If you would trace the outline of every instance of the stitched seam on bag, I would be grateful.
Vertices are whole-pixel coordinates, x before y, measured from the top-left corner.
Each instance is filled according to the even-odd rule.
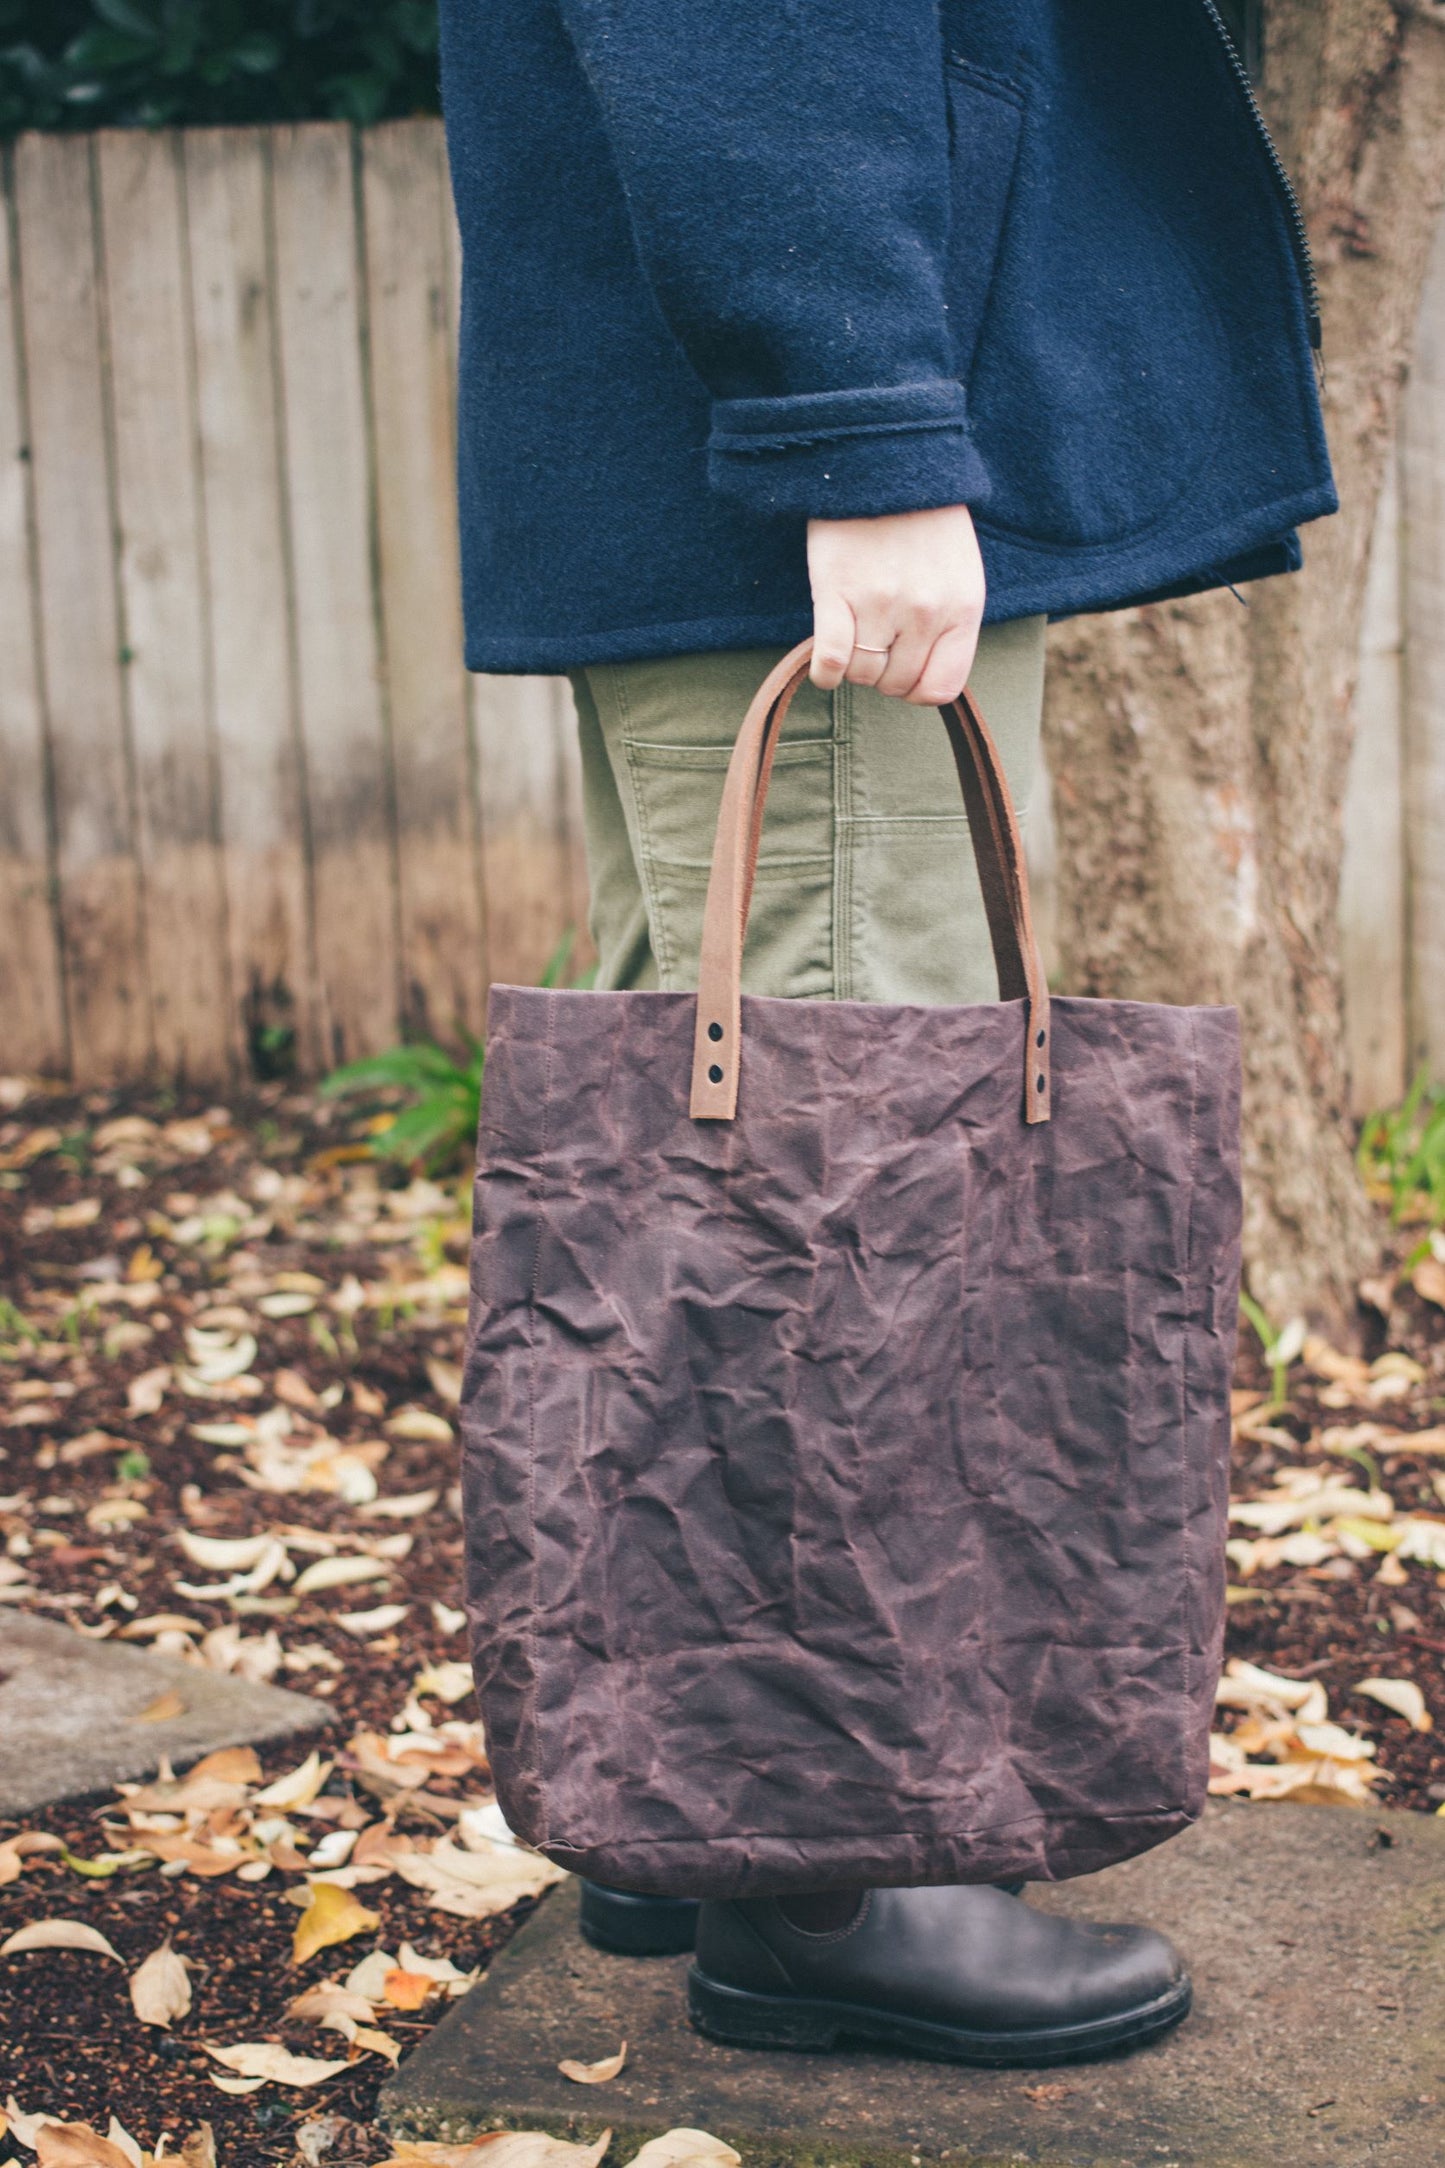
[[[546,1844],[549,1818],[546,1788],[542,1772],[539,1706],[540,1667],[538,1657],[540,1593],[536,1499],[536,1389],[539,1355],[537,1311],[544,1219],[539,1209],[527,1314],[529,1355],[527,1505],[529,1542],[532,1565],[532,1597],[527,1638],[529,1677],[523,1709],[533,1752],[519,1751],[519,1760],[533,1781],[543,1824],[538,1846]],[[549,992],[546,999],[547,1030],[544,1066],[542,1121],[539,1160],[542,1185],[546,1183],[550,1135],[556,996]]]
[[[1079,1826],[1081,1818],[1076,1810],[1045,1810],[1006,1821],[954,1831],[935,1824],[918,1827],[891,1827],[885,1831],[820,1836],[816,1830],[730,1829],[722,1836],[667,1837],[649,1834],[636,1840],[646,1851],[675,1848],[715,1850],[736,1843],[773,1843],[819,1847],[856,1847],[861,1843],[875,1847],[917,1839],[932,1844],[952,1842],[971,1845],[980,1838],[1023,1827]],[[1084,1821],[1101,1826],[1150,1824],[1188,1814],[1191,1820],[1197,1817],[1182,1799],[1139,1810],[1089,1814]],[[548,1856],[564,1853],[578,1857],[593,1857],[599,1850],[618,1851],[617,1845],[547,1838]]]
[[[1189,1705],[1191,1636],[1197,1613],[1197,1566],[1192,1553],[1190,1497],[1189,1370],[1193,1317],[1191,1274],[1193,1255],[1194,1220],[1198,1183],[1196,1135],[1199,1091],[1199,1064],[1196,1017],[1190,1012],[1188,1023],[1190,1058],[1190,1106],[1188,1153],[1189,1187],[1186,1216],[1184,1258],[1184,1331],[1181,1364],[1181,1473],[1183,1614],[1181,1640],[1181,1683],[1186,1709]],[[1181,1766],[1181,1791],[1187,1776],[1187,1767]]]

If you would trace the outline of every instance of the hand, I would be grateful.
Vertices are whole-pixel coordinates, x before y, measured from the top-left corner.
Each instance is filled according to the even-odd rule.
[[[984,611],[985,574],[969,509],[955,506],[872,518],[808,522],[808,561],[814,608],[814,651],[810,674],[813,684],[830,691],[844,680],[922,705],[942,705],[961,694],[971,670]]]

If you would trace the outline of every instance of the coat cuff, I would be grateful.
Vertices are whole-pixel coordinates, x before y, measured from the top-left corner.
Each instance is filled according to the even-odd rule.
[[[988,497],[987,472],[969,437],[964,389],[957,381],[941,380],[875,389],[855,389],[783,397],[716,400],[707,448],[709,482],[718,492],[757,513],[827,518],[871,517],[956,504],[980,506]]]

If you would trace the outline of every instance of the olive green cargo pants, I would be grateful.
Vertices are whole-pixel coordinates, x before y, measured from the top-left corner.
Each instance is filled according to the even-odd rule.
[[[947,737],[937,713],[846,684],[830,695],[804,684],[791,707],[778,748],[767,805],[743,969],[744,990],[767,995],[896,1003],[962,1003],[995,999],[997,982],[960,792]],[[729,753],[750,699],[783,651],[754,649],[588,667],[571,675],[579,718],[592,927],[601,989],[695,989],[703,911],[716,818]],[[1044,619],[1035,617],[984,629],[970,684],[996,740],[1022,817],[1036,769],[1044,673]]]

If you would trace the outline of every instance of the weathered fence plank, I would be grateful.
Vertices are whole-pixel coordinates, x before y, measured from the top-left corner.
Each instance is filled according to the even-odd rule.
[[[1400,439],[1405,548],[1404,614],[1406,651],[1404,715],[1406,868],[1409,956],[1409,1036],[1412,1062],[1425,1064],[1434,1078],[1445,1080],[1445,222],[1441,222],[1426,288]]]
[[[566,929],[577,926],[574,856],[568,819],[564,763],[576,738],[569,688],[559,679],[496,676],[472,679],[490,971],[495,982],[534,984]]]
[[[284,1058],[294,1041],[308,1064],[319,1058],[308,922],[305,781],[297,740],[290,632],[289,552],[282,493],[272,276],[268,245],[266,148],[259,130],[205,130],[184,136],[184,162],[212,685],[221,836],[226,874],[231,1026],[241,1051],[264,1068]]]
[[[35,634],[28,444],[9,203],[0,214],[0,1065],[15,1069],[63,1070],[67,1063],[63,986],[52,896],[46,742]]]
[[[452,491],[454,403],[448,228],[451,216],[442,142],[433,123],[415,120],[377,127],[363,139],[363,185],[373,446],[376,473],[380,590],[396,790],[404,1023],[411,1033],[449,1036],[459,1022],[476,1021],[484,1006],[487,974],[460,609],[457,534]]]
[[[342,125],[311,124],[273,131],[276,298],[284,405],[285,480],[295,592],[303,600],[295,615],[299,721],[305,761],[322,1034],[321,1059],[327,1064],[378,1049],[394,1039],[400,1026],[393,791],[385,723],[372,552],[372,487],[362,369],[362,319],[351,132]]]
[[[121,681],[121,637],[114,556],[112,479],[106,423],[93,202],[92,145],[86,137],[30,135],[16,144],[14,167],[35,508],[38,607],[53,770],[56,853],[72,1066],[81,1081],[137,1076],[149,1067],[151,1046],[142,884],[132,817],[132,782]]]
[[[154,1060],[167,1076],[212,1078],[224,1074],[234,1053],[222,869],[216,826],[216,776],[212,736],[187,270],[177,140],[169,135],[127,129],[99,134],[96,147],[118,536],[118,566],[126,657],[124,686],[132,751],[136,844],[145,896]]]

